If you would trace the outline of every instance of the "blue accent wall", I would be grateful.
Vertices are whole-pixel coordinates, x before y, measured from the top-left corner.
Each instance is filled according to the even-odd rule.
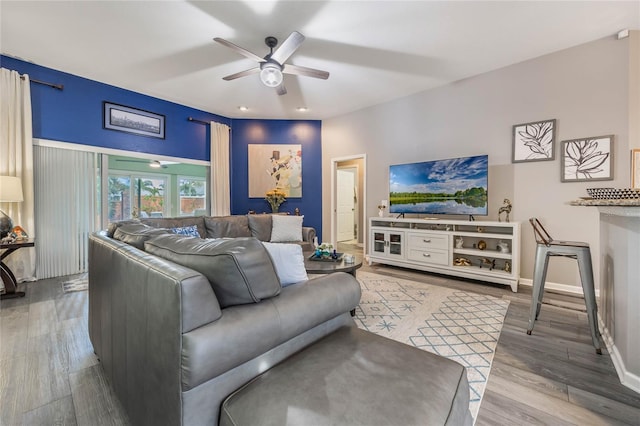
[[[33,79],[65,85],[62,91],[38,84],[31,84],[33,124],[33,137],[106,148],[206,161],[210,161],[210,126],[188,121],[188,117],[227,124],[231,127],[231,208],[233,214],[245,214],[250,210],[260,212],[269,210],[267,202],[262,198],[248,199],[248,144],[302,144],[303,198],[289,199],[281,206],[281,210],[293,212],[297,206],[305,216],[304,225],[316,228],[318,235],[322,235],[321,164],[321,122],[313,120],[306,121],[290,120],[258,120],[232,119],[59,71],[6,56],[0,54],[0,66],[28,75]],[[165,139],[146,137],[103,128],[103,100],[148,111],[165,116]]]
[[[209,126],[188,121],[189,116],[205,121],[215,121],[230,125],[231,119],[127,90],[4,56],[0,56],[1,66],[29,76],[38,80],[64,85],[63,91],[39,84],[31,84],[34,137],[101,147],[200,160],[209,161]],[[103,129],[103,100],[164,115],[166,128],[165,139],[147,137],[111,130]]]
[[[269,205],[264,198],[248,198],[248,145],[253,144],[300,144],[302,148],[302,198],[289,198],[280,207],[280,211],[293,213],[297,206],[304,216],[304,225],[314,227],[318,235],[322,235],[322,174],[321,121],[313,120],[302,121],[282,120],[262,120],[234,119],[232,123],[231,166],[231,184],[232,214],[244,214],[253,209],[258,213],[270,211]]]

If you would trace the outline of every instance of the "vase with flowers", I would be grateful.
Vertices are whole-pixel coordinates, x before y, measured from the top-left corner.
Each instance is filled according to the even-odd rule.
[[[286,201],[286,193],[276,187],[275,189],[271,190],[266,193],[265,199],[269,204],[273,213],[278,213],[279,207],[282,203]]]

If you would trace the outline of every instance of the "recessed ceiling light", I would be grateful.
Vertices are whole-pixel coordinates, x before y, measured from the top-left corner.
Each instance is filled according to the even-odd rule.
[[[305,112],[309,110],[308,109],[307,107],[297,107],[297,111],[301,112]]]
[[[238,109],[241,111],[248,111],[249,108],[246,106],[238,106]]]

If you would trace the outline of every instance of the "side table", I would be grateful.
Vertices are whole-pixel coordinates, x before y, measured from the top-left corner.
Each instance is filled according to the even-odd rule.
[[[0,249],[4,250],[0,256],[0,275],[5,287],[5,294],[0,295],[1,300],[25,296],[25,292],[16,292],[18,283],[12,271],[4,262],[5,258],[18,249],[26,247],[34,247],[35,243],[33,239],[29,239],[27,240],[16,241],[11,243],[0,243]]]

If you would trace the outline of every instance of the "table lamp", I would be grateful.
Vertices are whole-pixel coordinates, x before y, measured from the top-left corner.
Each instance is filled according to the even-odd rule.
[[[0,176],[0,202],[23,202],[23,195],[21,181],[19,177],[7,176]],[[4,212],[0,208],[0,239],[5,237],[10,233],[14,226],[11,218]]]

